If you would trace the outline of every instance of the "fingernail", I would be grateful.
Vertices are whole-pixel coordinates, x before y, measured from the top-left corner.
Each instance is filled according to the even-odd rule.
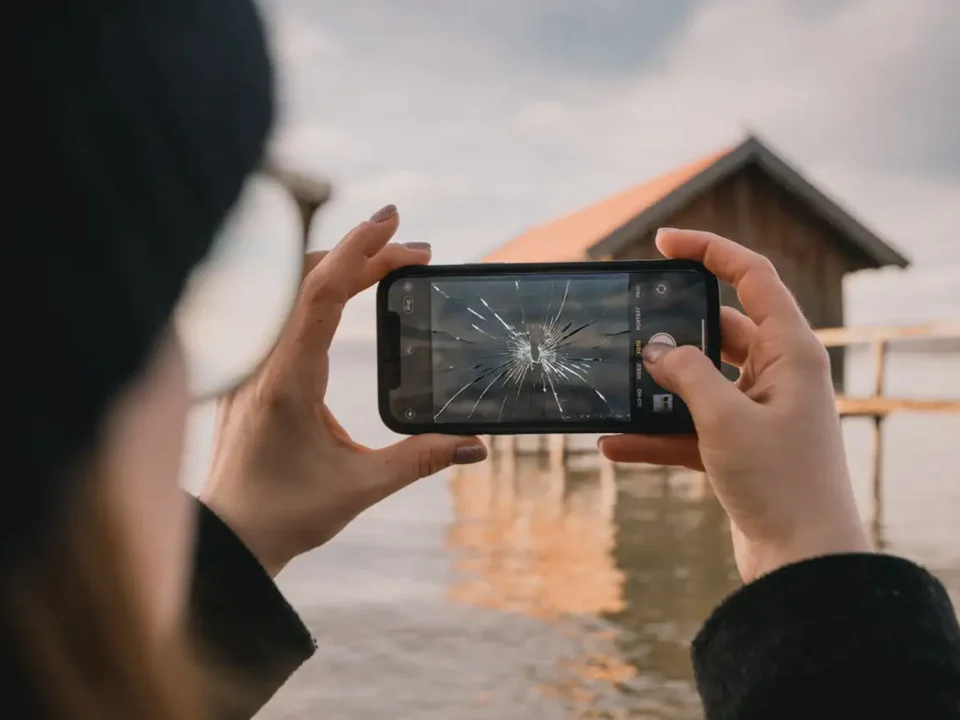
[[[406,242],[402,244],[407,248],[416,251],[431,251],[431,244],[426,242]]]
[[[642,356],[645,361],[652,364],[655,363],[675,347],[664,343],[654,342],[646,345],[642,350]]]
[[[468,445],[459,447],[454,451],[452,459],[453,464],[460,465],[465,465],[477,463],[486,459],[487,455],[487,448],[481,444],[479,445]]]
[[[370,218],[370,222],[376,223],[380,223],[390,219],[397,213],[397,208],[393,203],[385,206],[373,214]]]

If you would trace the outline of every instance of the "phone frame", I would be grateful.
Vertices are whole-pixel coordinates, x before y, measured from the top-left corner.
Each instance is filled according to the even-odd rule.
[[[391,271],[378,283],[376,304],[378,409],[382,421],[388,429],[403,435],[416,435],[434,433],[453,435],[595,434],[600,433],[687,434],[669,430],[651,432],[639,424],[617,420],[596,422],[588,426],[575,423],[552,422],[540,424],[523,422],[515,425],[495,422],[441,423],[401,422],[394,417],[390,405],[390,363],[399,361],[399,335],[386,326],[388,316],[393,313],[388,309],[389,289],[394,283],[407,279],[498,276],[542,274],[619,274],[690,271],[703,275],[706,292],[706,354],[717,368],[721,367],[720,308],[719,283],[715,275],[699,262],[682,259],[652,259],[550,263],[478,263],[455,265],[411,265]],[[391,343],[397,343],[396,353]]]

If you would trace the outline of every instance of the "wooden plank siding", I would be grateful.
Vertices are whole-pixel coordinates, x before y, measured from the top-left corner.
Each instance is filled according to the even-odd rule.
[[[757,167],[748,166],[697,197],[663,223],[668,226],[712,231],[730,238],[770,258],[784,282],[793,292],[811,325],[816,328],[840,327],[844,322],[842,281],[844,273],[860,268],[861,259],[845,254],[843,242],[835,231]],[[657,257],[653,233],[647,233],[615,257],[645,259]],[[842,390],[844,373],[844,348],[834,348],[830,349],[835,387]],[[720,290],[723,304],[741,308],[732,287],[725,286]]]

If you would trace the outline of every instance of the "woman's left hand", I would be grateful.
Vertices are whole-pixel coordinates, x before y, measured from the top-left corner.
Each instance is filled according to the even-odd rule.
[[[423,244],[388,244],[400,222],[395,208],[388,206],[354,229],[329,253],[310,253],[298,301],[276,347],[255,375],[221,402],[211,473],[200,497],[242,539],[271,575],[276,575],[291,559],[330,540],[361,512],[413,482],[455,464],[477,463],[486,457],[486,449],[477,437],[413,436],[383,449],[370,449],[353,441],[328,408],[324,399],[329,379],[329,348],[346,302],[397,267],[430,262],[430,248]]]

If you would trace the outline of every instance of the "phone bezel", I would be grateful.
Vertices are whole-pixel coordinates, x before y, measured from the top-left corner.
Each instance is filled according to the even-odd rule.
[[[655,259],[557,263],[479,263],[456,265],[416,265],[403,267],[388,273],[379,283],[377,289],[377,355],[378,409],[382,421],[389,430],[404,435],[439,433],[455,435],[593,434],[607,432],[650,434],[690,434],[689,428],[679,431],[663,426],[654,429],[653,423],[615,421],[595,422],[588,425],[575,422],[553,422],[543,423],[525,422],[509,423],[471,422],[467,423],[403,422],[394,417],[390,405],[391,388],[387,378],[398,371],[393,367],[400,364],[399,334],[396,335],[397,348],[389,345],[394,339],[385,326],[391,314],[388,308],[388,293],[391,286],[398,281],[415,278],[442,278],[472,276],[505,276],[521,274],[588,274],[693,271],[703,276],[706,292],[707,308],[705,353],[719,370],[721,363],[720,312],[719,283],[714,275],[699,262],[680,259]]]

